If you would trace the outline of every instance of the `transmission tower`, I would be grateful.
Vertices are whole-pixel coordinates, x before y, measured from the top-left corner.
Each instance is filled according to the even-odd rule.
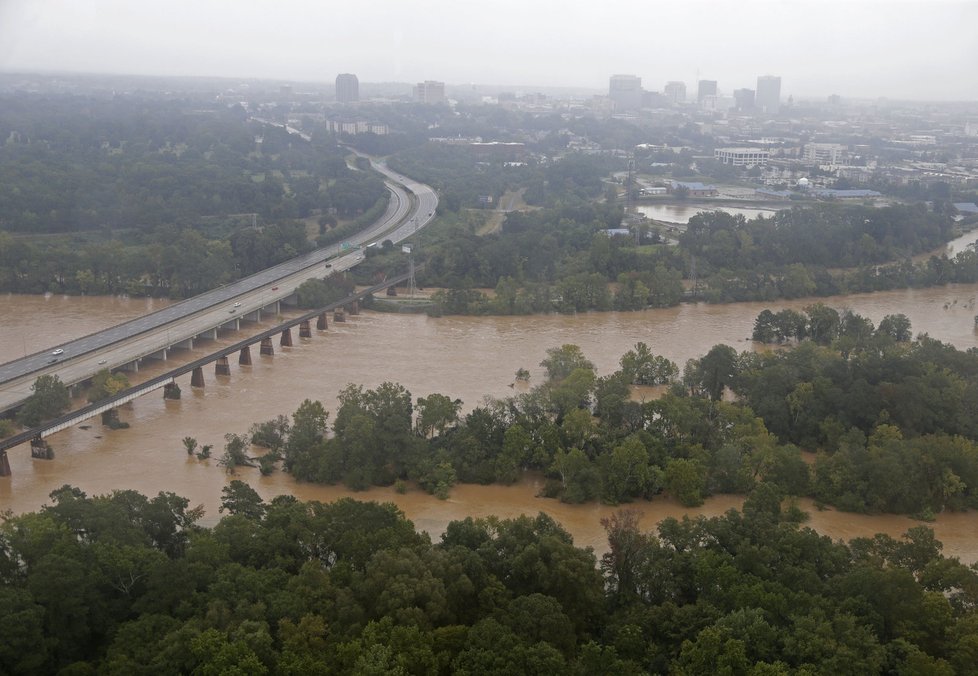
[[[633,189],[635,165],[634,155],[628,161],[628,169],[625,187],[625,213],[626,217],[633,211]]]
[[[413,253],[411,253],[408,260],[409,264],[409,277],[408,281],[409,293],[409,298],[414,298],[416,290],[415,268],[413,256]]]

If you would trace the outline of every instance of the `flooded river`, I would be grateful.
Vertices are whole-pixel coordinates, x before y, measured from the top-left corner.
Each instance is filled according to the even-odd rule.
[[[743,215],[746,219],[750,220],[762,215],[766,217],[773,216],[776,212],[776,208],[754,207],[747,207],[711,204],[687,204],[641,204],[635,207],[635,210],[650,219],[670,223],[687,224],[692,217],[703,211],[721,211],[733,215]]]
[[[217,377],[207,368],[205,388],[191,389],[188,376],[181,379],[182,401],[164,401],[161,394],[150,394],[122,408],[120,418],[132,424],[130,429],[110,431],[93,420],[48,438],[57,454],[53,461],[32,460],[25,446],[8,452],[13,476],[0,478],[0,510],[31,511],[46,503],[50,492],[68,482],[93,495],[127,487],[151,496],[169,490],[205,506],[208,526],[219,518],[220,490],[229,480],[214,459],[201,462],[187,456],[180,439],[188,435],[221,450],[225,432],[245,432],[251,423],[292,412],[304,398],[319,399],[334,410],[337,392],[351,381],[372,388],[387,380],[402,383],[415,398],[437,392],[462,399],[469,408],[486,396],[507,397],[522,386],[513,382],[517,368],[531,370],[531,385],[542,381],[545,350],[566,343],[578,344],[603,375],[616,369],[620,355],[640,341],[680,365],[722,342],[741,350],[753,349],[748,337],[755,317],[763,308],[803,308],[812,300],[728,305],[699,304],[639,312],[519,317],[445,317],[366,313],[304,339],[270,357],[254,357],[253,367],[239,367],[233,359],[230,377]],[[599,519],[614,510],[601,505],[570,506],[538,497],[540,478],[530,478],[514,486],[456,486],[449,500],[440,501],[414,489],[402,495],[383,488],[353,494],[341,488],[298,484],[282,473],[262,478],[256,470],[244,469],[238,473],[267,498],[289,492],[304,500],[330,500],[344,495],[395,502],[417,526],[437,537],[452,519],[493,514],[505,517],[543,511],[558,519],[574,536],[577,543],[603,551],[606,547]],[[41,297],[0,295],[0,363],[164,306],[167,302],[96,297]],[[963,349],[978,345],[973,321],[978,284],[820,299],[836,307],[847,307],[877,322],[886,314],[905,313],[914,329]],[[895,516],[866,517],[830,511],[817,512],[808,501],[800,505],[811,513],[810,525],[835,539],[885,532],[898,536],[918,522]],[[948,553],[969,562],[978,561],[978,513],[941,515],[933,526]],[[698,510],[686,510],[666,498],[636,505],[647,528],[668,515],[719,514],[742,503],[737,496],[718,496]],[[216,344],[229,344],[244,337],[244,333],[227,333],[216,343],[203,343],[193,352],[175,352],[181,362],[207,354]],[[139,372],[140,380],[161,373],[168,367],[161,362]]]

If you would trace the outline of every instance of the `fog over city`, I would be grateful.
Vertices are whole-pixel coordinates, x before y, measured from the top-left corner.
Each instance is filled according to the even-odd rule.
[[[955,100],[978,99],[978,42],[974,38],[978,1],[808,0],[648,2],[629,0],[613,3],[547,0],[540,2],[495,1],[490,3],[426,0],[394,3],[382,0],[342,3],[293,0],[271,3],[193,0],[147,3],[124,0],[0,0],[0,72],[31,71],[220,76],[330,82],[337,72],[357,72],[362,82],[414,82],[431,78],[458,85],[468,83],[603,89],[610,73],[635,73],[649,90],[660,89],[667,80],[717,79],[721,91],[754,85],[756,76],[768,73],[782,76],[782,95]]]

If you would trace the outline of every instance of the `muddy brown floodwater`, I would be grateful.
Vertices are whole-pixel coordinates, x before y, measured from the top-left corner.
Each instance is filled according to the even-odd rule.
[[[165,401],[156,392],[121,408],[120,418],[133,426],[129,430],[107,430],[93,420],[48,438],[57,454],[53,461],[32,460],[25,446],[9,451],[12,476],[0,478],[0,510],[33,511],[47,503],[50,491],[69,483],[94,496],[125,487],[151,496],[169,490],[205,507],[207,525],[218,521],[221,489],[230,480],[213,459],[202,462],[187,456],[180,440],[187,435],[221,450],[225,432],[245,432],[251,423],[291,413],[304,398],[318,399],[335,411],[337,392],[351,382],[372,388],[387,380],[403,384],[415,398],[437,392],[460,398],[471,408],[486,395],[505,398],[524,386],[513,381],[517,368],[531,370],[530,387],[544,378],[540,363],[547,349],[567,343],[578,344],[603,375],[616,369],[619,357],[639,340],[680,365],[721,342],[749,351],[753,320],[762,309],[802,308],[813,299],[788,302],[694,305],[629,313],[598,313],[520,317],[444,317],[366,313],[297,342],[294,348],[276,348],[275,356],[256,358],[252,367],[239,367],[233,359],[230,377],[217,377],[207,368],[205,388],[191,389],[188,376],[179,380],[184,396],[180,401]],[[286,492],[305,500],[328,501],[344,495],[395,502],[419,528],[437,538],[452,519],[493,514],[505,517],[546,511],[572,533],[578,545],[606,549],[600,518],[614,510],[598,504],[572,506],[537,497],[541,479],[530,477],[515,486],[457,486],[445,502],[413,489],[402,495],[386,487],[353,494],[343,488],[300,484],[281,472],[262,478],[255,469],[237,473],[267,499]],[[0,363],[164,306],[166,302],[96,297],[46,297],[0,295]],[[977,345],[974,320],[978,284],[818,299],[837,308],[847,307],[877,322],[886,314],[905,313],[912,321],[913,329],[964,349]],[[898,536],[919,522],[900,516],[863,516],[815,509],[808,500],[799,504],[811,514],[809,525],[827,536],[846,539],[883,532]],[[978,560],[978,513],[943,514],[932,524],[947,553],[970,563]],[[688,510],[665,498],[630,505],[643,513],[646,529],[667,516],[715,515],[742,504],[739,496],[716,496],[699,509]],[[215,346],[239,341],[245,333],[226,333],[215,343],[202,343],[194,352],[176,352],[181,361],[206,355]],[[140,369],[139,379],[157,376],[176,361]]]

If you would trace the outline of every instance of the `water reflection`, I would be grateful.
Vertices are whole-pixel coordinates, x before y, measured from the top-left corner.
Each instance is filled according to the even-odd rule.
[[[686,224],[695,215],[703,211],[720,211],[734,215],[742,215],[749,220],[761,215],[769,217],[775,213],[777,209],[769,208],[756,208],[712,205],[713,204],[643,204],[635,207],[636,211],[653,220],[673,223]]]

